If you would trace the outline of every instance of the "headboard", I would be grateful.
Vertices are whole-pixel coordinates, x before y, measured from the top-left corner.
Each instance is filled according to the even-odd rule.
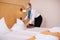
[[[24,1],[26,2],[22,3],[24,0],[21,0],[19,4],[19,0],[16,1],[18,2],[14,2],[17,0],[11,1],[13,0],[0,0],[0,18],[5,17],[6,25],[7,23],[8,28],[11,28],[14,24],[16,21],[16,19],[22,17],[23,18],[27,15],[25,14],[24,14],[21,12],[20,11],[21,6],[22,7],[26,7],[26,6],[29,1],[30,0],[26,0]],[[26,15],[24,16],[22,15]],[[25,4],[25,5],[24,6],[24,4]]]

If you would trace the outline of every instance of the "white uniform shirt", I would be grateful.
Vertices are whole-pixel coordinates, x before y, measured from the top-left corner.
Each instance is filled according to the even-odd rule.
[[[36,11],[32,9],[31,11],[30,20],[27,24],[33,24],[31,23],[35,20],[33,19],[37,17],[41,14]],[[28,14],[25,18],[25,21],[28,17]]]

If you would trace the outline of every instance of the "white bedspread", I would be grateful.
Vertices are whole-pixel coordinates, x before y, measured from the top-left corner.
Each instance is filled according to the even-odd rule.
[[[30,28],[26,30],[30,31],[39,32],[39,33],[49,29],[51,28],[42,28],[36,27],[34,28]]]
[[[11,31],[8,33],[4,35],[2,35],[0,36],[0,40],[27,40],[27,39],[40,33],[41,32],[46,30],[50,28],[33,28],[31,29],[23,30],[15,31]],[[43,37],[41,39],[45,37],[43,35]],[[58,38],[56,39],[58,40]],[[40,39],[40,38],[39,37],[39,39]],[[37,40],[37,39],[36,38],[36,40]]]
[[[36,40],[59,40],[59,38],[51,35],[47,35],[41,34],[37,34],[36,36],[35,34]]]
[[[0,37],[0,40],[27,40],[28,38],[37,34],[36,32],[28,31],[21,30],[20,32],[13,31],[5,35]]]

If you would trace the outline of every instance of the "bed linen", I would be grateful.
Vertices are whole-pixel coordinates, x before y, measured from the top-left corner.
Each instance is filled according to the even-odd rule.
[[[60,27],[56,26],[58,27],[52,27],[51,29],[47,29],[51,32],[56,32],[60,33]]]
[[[27,40],[31,37],[40,33],[41,32],[42,32],[50,28],[32,28],[33,29],[22,30],[16,31],[12,31],[2,36],[0,36],[0,40]],[[55,36],[56,40],[58,40],[57,36],[56,38]],[[44,35],[41,39],[45,37]],[[37,29],[37,31],[35,30]],[[42,30],[43,31],[41,31],[41,30]],[[37,36],[37,38],[38,38],[38,37]],[[36,38],[36,40],[37,40],[37,39]],[[40,40],[40,39],[39,38],[39,40]]]
[[[15,31],[11,31],[11,32],[5,35],[1,36],[0,35],[0,40],[26,40],[32,36],[36,35],[37,34],[39,33],[35,32],[24,30],[20,30],[19,32]]]
[[[9,33],[0,37],[0,40],[29,40],[27,39],[35,35],[37,39],[34,40],[41,40],[39,39],[44,40],[58,40],[58,38],[54,36],[50,35],[46,35],[42,34],[36,32],[30,31],[21,30],[20,32],[14,31],[12,31]]]
[[[36,39],[36,35],[31,37],[30,39],[27,40],[40,40],[41,39],[41,40],[48,40],[49,39],[49,40],[60,40],[60,27],[54,27],[44,31],[46,31],[40,32],[41,34],[38,35]],[[44,37],[44,35],[47,35],[47,37]],[[41,34],[44,34],[41,36]],[[43,36],[43,37],[42,36]],[[49,37],[49,38],[48,37]],[[51,38],[50,37],[51,37]],[[47,39],[46,39],[47,38]],[[50,39],[49,38],[50,38]],[[51,39],[52,38],[52,39]]]
[[[33,36],[27,40],[58,40],[60,39],[55,36],[49,35],[42,34],[38,34],[34,36]]]
[[[12,26],[11,30],[16,31],[23,30],[27,29],[26,25],[24,24],[22,20],[18,19],[17,18],[17,22]]]
[[[10,32],[10,31],[7,26],[5,21],[4,17],[0,19],[0,36],[3,35],[4,35],[9,32]]]
[[[51,28],[45,28],[36,27],[27,29],[26,30],[30,31],[39,32],[39,33],[49,29]]]
[[[23,30],[13,31],[13,30],[10,32],[2,36],[0,36],[0,40],[28,40],[28,38],[29,38],[40,33],[41,32],[45,31],[46,30],[50,28],[35,28],[37,27],[29,29]]]
[[[46,30],[50,28],[40,28],[34,27],[36,28],[32,28],[24,30],[20,30],[16,31],[15,29],[13,32],[13,30],[9,33],[8,34],[3,36],[2,38],[5,38],[0,40],[26,40],[32,36],[36,35],[37,34]]]

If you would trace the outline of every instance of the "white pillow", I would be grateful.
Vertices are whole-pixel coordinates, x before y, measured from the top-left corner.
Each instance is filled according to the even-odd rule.
[[[60,27],[54,27],[48,30],[51,32],[59,32],[60,34]]]
[[[25,30],[26,28],[26,26],[24,24],[22,20],[18,19],[17,18],[17,23],[15,23],[13,27],[10,29],[16,31]]]
[[[0,21],[0,34],[4,34],[10,31],[7,27],[6,22],[5,24],[4,16]]]

